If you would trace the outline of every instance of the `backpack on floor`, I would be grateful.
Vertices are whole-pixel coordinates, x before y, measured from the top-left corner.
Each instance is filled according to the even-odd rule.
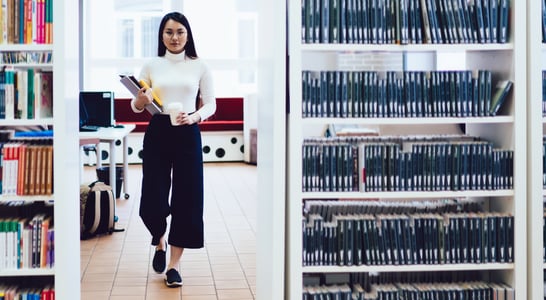
[[[115,229],[115,198],[111,187],[100,181],[95,181],[87,186],[83,184],[80,188],[80,239],[85,240],[100,234],[110,234],[117,231],[123,231],[123,229]]]

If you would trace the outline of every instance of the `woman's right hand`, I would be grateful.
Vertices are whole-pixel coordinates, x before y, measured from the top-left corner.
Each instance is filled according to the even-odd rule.
[[[144,108],[147,104],[152,103],[153,98],[152,95],[152,91],[150,88],[146,89],[147,88],[141,88],[139,91],[137,96],[135,100],[135,106],[140,110]]]

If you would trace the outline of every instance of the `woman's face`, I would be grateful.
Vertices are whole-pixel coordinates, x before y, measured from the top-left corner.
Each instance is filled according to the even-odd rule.
[[[163,42],[168,51],[175,54],[181,53],[184,49],[185,45],[187,41],[187,34],[188,36],[187,29],[181,24],[171,19],[166,22],[163,32]]]

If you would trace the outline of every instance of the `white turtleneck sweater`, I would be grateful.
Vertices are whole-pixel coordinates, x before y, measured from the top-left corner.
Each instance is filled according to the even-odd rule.
[[[196,111],[196,97],[198,89],[200,90],[203,102],[203,106],[197,111],[203,121],[211,116],[216,111],[216,105],[213,87],[212,75],[207,65],[200,58],[194,59],[185,56],[185,52],[178,54],[169,53],[168,49],[164,57],[156,57],[147,62],[142,69],[139,78],[148,84],[163,103],[164,108],[173,103],[178,102],[183,105],[183,111],[190,113]],[[134,104],[135,99],[131,102],[132,110],[138,113],[143,111],[136,108]]]

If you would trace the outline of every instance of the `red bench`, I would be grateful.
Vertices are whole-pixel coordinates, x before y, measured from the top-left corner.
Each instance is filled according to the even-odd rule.
[[[223,98],[216,98],[216,102],[217,108],[215,114],[199,124],[201,131],[242,131],[244,122],[243,115],[243,97],[225,97]],[[115,98],[114,112],[116,123],[121,124],[135,124],[136,126],[134,132],[145,132],[146,129],[151,116],[147,111],[140,113],[134,113],[131,108],[130,104],[131,98]]]

